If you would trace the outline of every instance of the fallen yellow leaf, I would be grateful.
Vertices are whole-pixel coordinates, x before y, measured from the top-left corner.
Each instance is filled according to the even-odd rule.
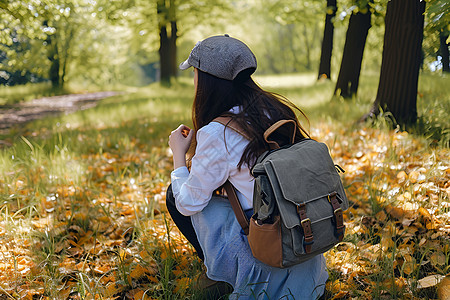
[[[417,281],[417,288],[421,289],[422,288],[426,288],[434,286],[441,282],[444,277],[445,276],[439,275],[430,275],[428,276],[423,278]]]
[[[406,254],[403,258],[404,258],[404,262],[402,267],[402,271],[406,274],[409,275],[413,272],[415,268],[415,264],[412,257],[410,255]]]
[[[432,217],[428,210],[422,207],[421,206],[418,210],[419,215],[421,215],[425,221],[431,221],[432,219]]]
[[[431,255],[430,259],[433,266],[442,265],[444,265],[446,261],[446,257],[445,257],[444,253],[440,252],[435,252]]]
[[[409,180],[411,183],[415,183],[417,182],[420,175],[421,174],[417,171],[412,171],[409,175]]]
[[[138,279],[146,274],[146,270],[139,264],[135,266],[131,272],[130,275],[133,279]]]
[[[443,300],[449,300],[450,298],[450,276],[446,276],[446,277],[442,279],[442,280],[438,286],[438,299]]]
[[[408,176],[405,171],[402,171],[398,173],[397,176],[398,182],[401,183],[405,182],[408,177]]]

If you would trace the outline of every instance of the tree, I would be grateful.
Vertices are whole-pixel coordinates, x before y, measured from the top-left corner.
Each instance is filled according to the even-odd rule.
[[[15,78],[14,82],[19,83],[33,82],[45,79],[58,88],[64,87],[66,82],[75,80],[82,84],[87,82],[99,85],[117,83],[135,84],[139,83],[140,75],[136,55],[131,49],[139,30],[131,29],[128,23],[129,19],[143,23],[152,21],[152,19],[141,18],[133,11],[136,0],[96,0],[94,4],[84,0],[71,0],[61,1],[49,0],[31,1],[11,0],[7,1],[3,0],[0,4],[0,36],[0,69],[6,73],[22,75],[21,81]],[[145,1],[151,3],[152,7],[157,5],[152,1]],[[154,26],[152,30],[156,33]]]
[[[371,12],[369,8],[369,3],[365,1],[359,1],[362,6],[353,10],[349,21],[341,64],[339,73],[335,89],[334,94],[346,98],[350,98],[356,95],[358,87],[362,61],[368,32],[371,27]]]
[[[159,47],[158,51],[160,60],[160,79],[162,84],[169,85],[172,78],[176,78],[178,73],[177,50],[177,44],[178,38],[192,26],[195,25],[207,24],[213,27],[218,18],[223,18],[230,10],[230,4],[223,0],[211,0],[199,6],[196,1],[190,0],[181,1],[177,0],[156,0],[157,26],[159,37]],[[180,32],[178,28],[178,23],[183,23],[184,32]]]
[[[25,69],[20,70],[16,69],[2,68],[0,72],[0,85],[6,85],[11,86],[21,84],[25,84],[29,82],[40,82],[46,80],[29,70]],[[12,53],[25,53],[31,46],[30,41],[25,39],[20,39],[16,32],[12,32],[9,37],[12,37],[12,45],[7,45],[3,44],[2,49],[7,51],[0,51],[0,66],[7,65],[9,61],[7,56],[7,52]]]
[[[2,41],[6,41],[1,50],[5,51],[6,57],[7,67],[11,69],[22,69],[25,73],[29,69],[40,75],[45,75],[51,82],[53,87],[58,88],[62,88],[65,82],[68,64],[70,57],[70,49],[74,34],[75,28],[79,27],[76,15],[78,6],[72,1],[66,1],[62,4],[47,0],[42,0],[41,3],[33,3],[27,4],[20,1],[7,1],[1,3],[2,16],[8,18],[17,18],[17,22],[10,23],[8,27],[10,31],[17,33],[16,39],[21,43],[25,43],[30,46],[21,51],[17,51],[12,49],[7,49],[9,40],[8,35],[11,37],[11,32],[8,32],[1,37]]]
[[[325,21],[324,32],[322,43],[321,54],[319,67],[318,80],[323,78],[327,79],[331,79],[331,61],[333,45],[334,27],[333,21],[336,15],[337,7],[336,0],[327,0],[327,4]]]
[[[41,30],[42,23],[33,22],[35,17],[30,10],[26,3],[19,1],[15,2],[11,1],[0,1],[0,29],[0,53],[1,59],[0,64],[0,68],[4,74],[5,84],[19,84],[26,83],[26,78],[39,77],[43,77],[48,78],[48,67],[47,60],[41,58],[42,51],[37,50],[35,46],[36,40],[40,40],[40,48],[42,48],[42,42],[45,37],[45,33]]]
[[[369,116],[373,116],[380,113],[380,108],[384,111],[389,111],[392,115],[396,123],[405,127],[416,122],[417,118],[417,92],[419,72],[421,61],[421,47],[423,36],[425,1],[415,0],[402,1],[400,0],[392,0],[388,2],[385,21],[385,31],[383,47],[382,61],[379,84],[376,98]]]

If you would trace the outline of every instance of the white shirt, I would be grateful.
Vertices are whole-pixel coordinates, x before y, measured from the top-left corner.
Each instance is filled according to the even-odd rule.
[[[176,205],[179,212],[185,216],[189,216],[201,211],[208,203],[214,190],[224,184],[227,179],[231,182],[236,189],[237,196],[244,210],[252,208],[253,189],[254,185],[254,179],[250,174],[248,167],[244,163],[239,171],[237,167],[245,148],[249,141],[233,130],[217,122],[212,122],[207,125],[199,129],[196,136],[197,142],[196,153],[192,159],[191,172],[189,173],[187,167],[179,167],[171,173],[172,187]]]

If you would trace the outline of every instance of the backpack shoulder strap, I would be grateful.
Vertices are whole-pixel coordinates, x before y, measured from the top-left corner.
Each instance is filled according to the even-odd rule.
[[[227,194],[228,198],[229,201],[235,214],[237,220],[246,235],[248,235],[249,231],[249,221],[246,216],[243,210],[238,198],[234,187],[228,179],[223,186]]]
[[[264,140],[268,143],[270,148],[272,149],[276,149],[280,148],[280,147],[277,142],[274,141],[269,139],[270,135],[280,128],[281,127],[287,124],[290,124],[292,129],[291,132],[291,144],[293,144],[295,140],[295,137],[297,125],[295,121],[293,120],[287,120],[283,119],[278,121],[268,128],[264,133]]]
[[[221,124],[225,126],[226,127],[228,127],[241,135],[247,139],[250,140],[250,139],[247,134],[243,131],[240,125],[230,117],[228,116],[220,116],[216,118],[211,122],[216,122]]]
[[[212,120],[212,122],[216,122],[228,127],[241,135],[248,140],[251,140],[248,136],[242,129],[240,125],[229,116],[220,116]],[[194,135],[187,153],[188,158],[187,161],[188,168],[190,169],[190,163],[193,156],[194,156],[197,143],[196,144],[196,139],[195,135]]]
[[[229,201],[235,214],[237,220],[246,235],[248,235],[249,231],[249,221],[246,216],[243,210],[238,198],[234,187],[228,179],[224,184],[223,187],[225,189]],[[241,135],[247,139],[250,140],[250,139],[244,132],[237,122],[234,121],[231,117],[227,116],[221,116],[214,119],[213,122],[216,122],[228,127]]]

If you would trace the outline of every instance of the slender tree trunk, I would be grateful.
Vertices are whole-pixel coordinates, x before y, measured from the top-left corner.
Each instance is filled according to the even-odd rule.
[[[171,26],[170,47],[170,54],[171,74],[169,74],[173,77],[177,77],[178,72],[177,57],[177,48],[176,44],[177,38],[177,25],[176,21],[171,21]]]
[[[387,10],[385,20],[385,30],[382,60],[379,84],[376,99],[373,107],[369,115],[380,114],[380,107],[385,111],[389,111],[396,122],[404,127],[417,122],[417,92],[419,72],[421,60],[421,54],[423,35],[425,1],[415,0],[402,1],[398,0],[390,0],[387,5]]]
[[[333,45],[334,27],[333,20],[336,16],[337,6],[336,0],[327,0],[327,11],[325,21],[324,33],[322,43],[321,54],[319,67],[318,80],[323,78],[327,79],[331,79],[331,61]]]
[[[280,56],[281,54],[280,60],[278,60],[281,65],[282,62],[281,69],[282,67],[281,71],[285,73],[287,72],[287,67],[286,62],[288,61],[286,57],[285,45],[284,41],[285,39],[285,35],[283,31],[284,30],[282,26],[278,25],[278,35],[280,51]]]
[[[310,50],[311,48],[310,42],[308,38],[307,28],[305,24],[304,23],[303,30],[305,40],[306,56],[306,66],[305,64],[306,69],[310,70],[311,68]]]
[[[335,95],[339,95],[345,98],[350,98],[356,95],[358,87],[362,61],[366,40],[371,24],[371,13],[369,9],[364,14],[360,11],[355,14],[353,13],[350,18],[348,28],[346,35],[346,39],[339,73],[334,93]]]
[[[48,34],[46,39],[47,47],[48,51],[47,56],[50,62],[49,74],[49,78],[52,84],[53,89],[54,88],[60,88],[61,86],[60,67],[60,57],[56,40],[55,41],[56,34],[52,35]],[[48,22],[44,21],[43,25],[48,27]]]
[[[57,45],[52,45],[52,49],[50,51],[50,59],[51,63],[49,71],[49,77],[54,88],[58,88],[61,87],[61,82],[59,72],[60,74],[60,62],[58,50]]]
[[[449,36],[448,31],[445,35],[444,31],[441,31],[440,34],[440,52],[442,59],[443,69],[441,70],[445,73],[446,73],[450,72],[449,53],[449,44],[446,42]]]
[[[299,65],[299,61],[297,57],[297,52],[294,46],[294,43],[290,41],[289,45],[293,58],[292,72],[297,72],[297,66]],[[288,24],[287,27],[289,35],[289,39],[292,41],[294,40],[295,36],[295,24]]]
[[[170,85],[171,71],[172,73],[170,62],[170,48],[169,44],[170,42],[168,38],[166,25],[160,27],[160,46],[159,50],[160,62],[160,82],[166,85]]]
[[[67,69],[68,64],[70,57],[70,52],[69,50],[71,46],[74,35],[75,29],[71,28],[66,29],[66,37],[63,50],[64,50],[63,63],[62,67],[61,82],[61,86],[63,87],[66,81]]]

